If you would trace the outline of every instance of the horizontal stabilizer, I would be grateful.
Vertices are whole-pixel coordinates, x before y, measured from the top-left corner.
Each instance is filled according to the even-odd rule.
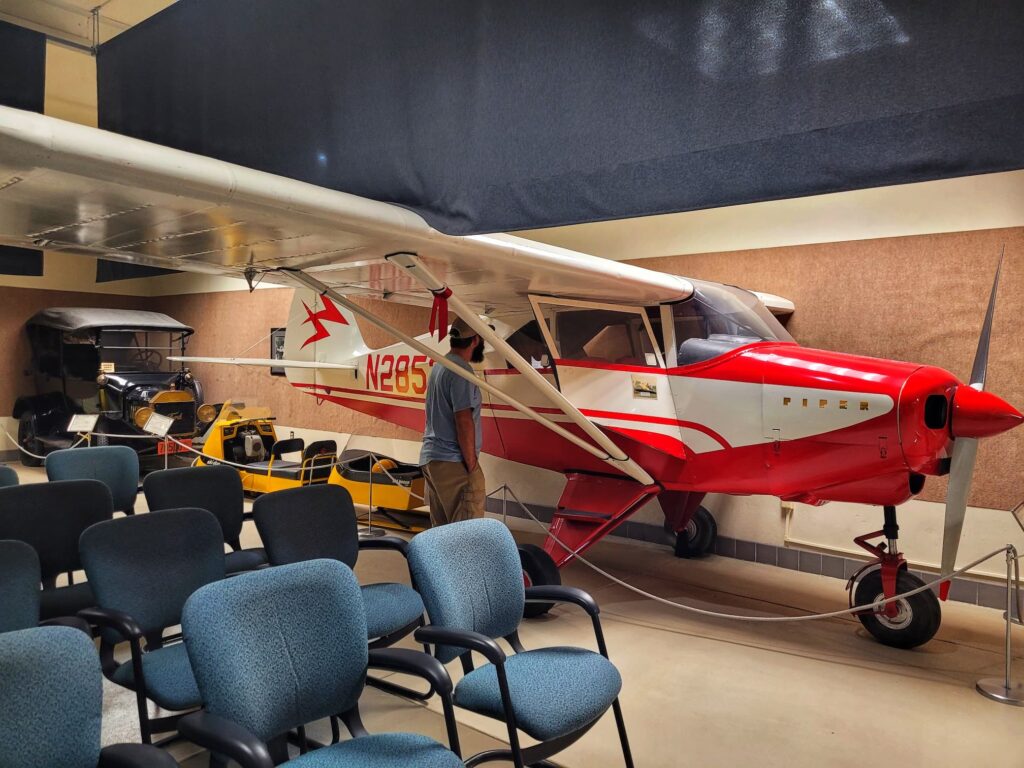
[[[355,370],[358,366],[351,364],[345,364],[309,361],[305,361],[263,358],[229,358],[207,357],[177,356],[168,356],[168,360],[176,362],[228,364],[246,366],[295,368],[316,369]]]

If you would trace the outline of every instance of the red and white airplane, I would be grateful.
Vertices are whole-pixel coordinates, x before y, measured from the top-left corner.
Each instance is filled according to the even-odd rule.
[[[984,387],[997,276],[969,382],[935,367],[805,348],[797,345],[769,310],[792,311],[790,302],[739,288],[660,273],[503,235],[448,237],[405,209],[31,113],[0,107],[0,243],[70,252],[149,265],[290,284],[297,287],[285,343],[285,360],[191,358],[197,361],[284,366],[291,385],[304,394],[420,430],[428,368],[437,363],[468,376],[445,358],[449,306],[486,339],[486,360],[476,379],[484,393],[484,452],[566,474],[567,481],[550,529],[566,547],[547,540],[548,564],[563,565],[617,527],[645,503],[657,497],[679,539],[677,554],[700,554],[712,545],[714,520],[699,506],[705,493],[766,494],[810,504],[844,500],[883,507],[885,527],[857,539],[876,559],[858,578],[856,605],[918,587],[898,550],[895,507],[920,492],[927,476],[950,474],[941,571],[953,571],[979,439],[1014,428],[1024,416]],[[891,645],[911,647],[930,640],[939,627],[939,601],[928,591],[859,616],[875,637]],[[355,299],[366,297],[433,307],[431,332],[411,338]],[[395,335],[399,343],[380,349],[368,349],[357,328],[356,316]],[[553,578],[533,551],[533,578]]]

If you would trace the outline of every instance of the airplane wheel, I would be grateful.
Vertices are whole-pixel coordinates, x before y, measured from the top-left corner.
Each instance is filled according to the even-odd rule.
[[[677,533],[674,551],[676,556],[682,558],[692,558],[705,556],[713,551],[717,536],[717,524],[713,515],[701,505],[683,530]]]
[[[34,454],[41,455],[42,448],[36,436],[34,421],[31,413],[26,412],[19,417],[18,434],[18,442],[21,447]],[[33,457],[19,450],[20,461],[25,467],[38,467],[43,464],[43,460]]]
[[[541,585],[557,585],[561,584],[560,572],[549,554],[541,547],[530,544],[523,544],[518,548],[526,586]],[[531,618],[540,616],[546,613],[553,607],[554,603],[527,603],[524,608],[524,618]]]
[[[865,628],[882,644],[903,649],[912,649],[929,641],[938,631],[941,620],[941,608],[938,598],[932,590],[928,590],[896,602],[900,612],[894,617],[866,612],[857,615]],[[856,586],[855,605],[870,604],[884,598],[881,576],[881,571],[877,569],[865,574]],[[902,569],[897,576],[897,595],[923,586],[924,582]]]

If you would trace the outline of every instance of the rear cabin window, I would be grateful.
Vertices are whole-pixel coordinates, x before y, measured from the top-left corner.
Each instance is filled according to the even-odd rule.
[[[506,341],[517,353],[531,364],[535,369],[547,369],[550,365],[550,358],[546,343],[536,320],[531,320],[508,337]],[[511,363],[507,363],[509,368],[513,367]]]

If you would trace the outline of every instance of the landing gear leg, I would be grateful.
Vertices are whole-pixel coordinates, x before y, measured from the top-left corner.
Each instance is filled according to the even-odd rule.
[[[884,524],[882,530],[856,538],[855,543],[876,557],[849,580],[848,586],[852,605],[867,605],[911,591],[924,585],[923,581],[908,572],[906,562],[898,547],[898,526],[895,507],[887,505],[884,509]],[[924,644],[935,635],[941,622],[941,608],[934,592],[927,590],[915,595],[897,600],[877,609],[860,612],[857,616],[866,630],[881,643],[903,649],[909,649]],[[885,541],[873,545],[869,540],[883,536]]]

